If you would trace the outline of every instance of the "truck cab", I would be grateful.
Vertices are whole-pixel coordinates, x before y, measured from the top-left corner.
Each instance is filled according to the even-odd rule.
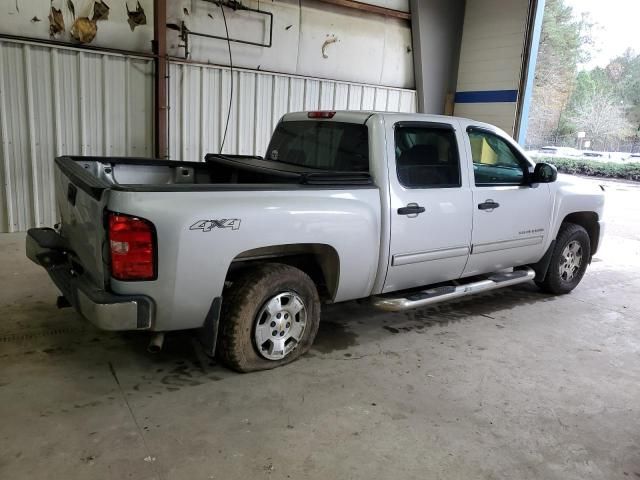
[[[541,183],[533,178],[535,165],[526,156],[515,142],[497,128],[467,120],[448,117],[431,117],[418,121],[407,121],[401,116],[384,116],[385,128],[391,137],[386,150],[390,206],[390,258],[383,293],[419,286],[422,282],[434,283],[492,272],[516,265],[535,263],[548,248],[552,224],[553,197],[551,183]]]

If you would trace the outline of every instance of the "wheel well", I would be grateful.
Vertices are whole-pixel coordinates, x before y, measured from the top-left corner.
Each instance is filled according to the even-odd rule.
[[[231,281],[240,273],[258,264],[269,263],[280,263],[289,265],[304,271],[314,282],[322,299],[333,299],[336,295],[339,279],[340,266],[338,254],[334,248],[325,244],[293,244],[291,245],[278,245],[253,249],[241,253],[234,258],[228,270],[226,280]]]
[[[598,248],[599,234],[599,228],[598,215],[593,212],[576,212],[568,215],[563,219],[563,223],[573,223],[582,226],[587,232],[589,236],[591,245],[591,257],[595,254]]]

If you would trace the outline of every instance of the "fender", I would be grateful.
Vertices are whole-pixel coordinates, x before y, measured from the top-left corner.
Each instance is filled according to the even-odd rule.
[[[552,215],[549,239],[549,244],[556,239],[561,226],[565,222],[575,223],[584,227],[589,234],[592,245],[592,256],[597,251],[603,231],[604,195],[602,189],[591,181],[579,178],[560,174],[556,182],[550,184],[555,200]]]

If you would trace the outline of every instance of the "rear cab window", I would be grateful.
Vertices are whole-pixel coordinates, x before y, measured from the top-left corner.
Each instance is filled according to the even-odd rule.
[[[265,160],[321,170],[326,171],[351,172],[369,172],[368,128],[364,124],[330,121],[287,121],[279,123],[274,132],[266,153]]]

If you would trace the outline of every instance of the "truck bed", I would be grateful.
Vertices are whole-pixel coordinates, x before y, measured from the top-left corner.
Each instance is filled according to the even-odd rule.
[[[56,198],[60,219],[58,234],[68,245],[67,257],[79,282],[118,296],[146,296],[154,301],[154,319],[148,329],[160,331],[201,327],[214,299],[221,295],[227,273],[233,263],[273,255],[291,244],[308,252],[327,252],[336,273],[326,281],[332,285],[332,301],[368,296],[375,280],[380,254],[381,205],[379,189],[366,173],[351,174],[306,169],[250,157],[209,156],[205,162],[188,162],[100,157],[61,157],[56,160]],[[155,266],[156,278],[152,280],[121,281],[111,276],[107,216],[109,212],[141,219],[152,224],[157,242]]]
[[[355,187],[359,186],[370,187],[374,184],[369,173],[361,173],[326,171],[266,160],[260,157],[208,154],[203,162],[188,162],[141,158],[72,156],[57,157],[56,162],[62,172],[70,178],[74,184],[95,198],[99,198],[105,189],[135,191],[198,191],[236,189],[241,186],[245,189],[286,189],[340,186]]]

